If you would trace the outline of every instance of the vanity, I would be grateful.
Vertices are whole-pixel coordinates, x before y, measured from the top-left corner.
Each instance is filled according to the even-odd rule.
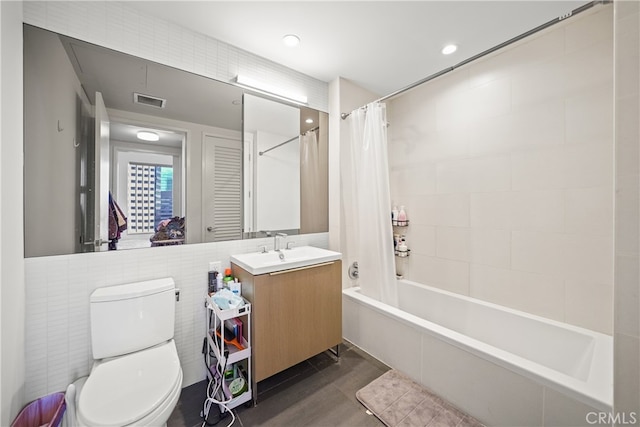
[[[252,303],[253,321],[252,326],[254,381],[258,382],[339,344],[342,340],[341,253],[309,246],[275,251],[235,255],[231,256],[232,274],[242,282],[242,296]]]

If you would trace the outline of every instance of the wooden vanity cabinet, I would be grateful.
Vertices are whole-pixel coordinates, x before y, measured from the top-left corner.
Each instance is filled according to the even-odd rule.
[[[233,275],[242,282],[242,295],[252,303],[252,341],[254,369],[254,380],[258,382],[341,343],[342,339],[342,312],[341,261],[337,260],[321,264],[263,274],[255,276],[232,263]]]

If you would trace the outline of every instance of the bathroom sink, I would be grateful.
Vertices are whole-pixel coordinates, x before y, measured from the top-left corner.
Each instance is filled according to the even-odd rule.
[[[278,251],[271,251],[264,253],[257,252],[233,255],[230,256],[230,261],[253,275],[257,275],[307,266],[341,259],[341,253],[311,246],[302,246]]]

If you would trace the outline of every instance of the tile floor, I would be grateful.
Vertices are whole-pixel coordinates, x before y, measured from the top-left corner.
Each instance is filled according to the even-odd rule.
[[[248,408],[242,405],[233,410],[236,416],[234,427],[269,426],[284,426],[288,427],[307,426],[366,426],[384,426],[375,416],[366,414],[366,410],[357,400],[355,395],[358,390],[380,376],[390,368],[349,343],[343,343],[340,349],[340,358],[337,363],[334,356],[327,352],[318,355],[291,368],[263,381],[258,384],[258,406]],[[205,397],[206,383],[202,381],[184,389],[176,408],[167,422],[168,427],[198,427],[202,425],[200,414]],[[462,421],[458,419],[449,423],[436,424],[440,427],[454,427]],[[219,421],[215,426],[226,427],[232,418],[228,417]],[[208,420],[213,423],[216,417],[212,417]]]

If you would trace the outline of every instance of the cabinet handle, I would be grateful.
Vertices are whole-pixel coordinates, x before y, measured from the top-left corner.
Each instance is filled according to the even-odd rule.
[[[295,268],[287,270],[278,271],[269,273],[270,276],[278,275],[283,274],[299,271],[313,268],[325,266],[334,264],[335,262],[336,261],[332,261],[328,262],[317,264]]]

